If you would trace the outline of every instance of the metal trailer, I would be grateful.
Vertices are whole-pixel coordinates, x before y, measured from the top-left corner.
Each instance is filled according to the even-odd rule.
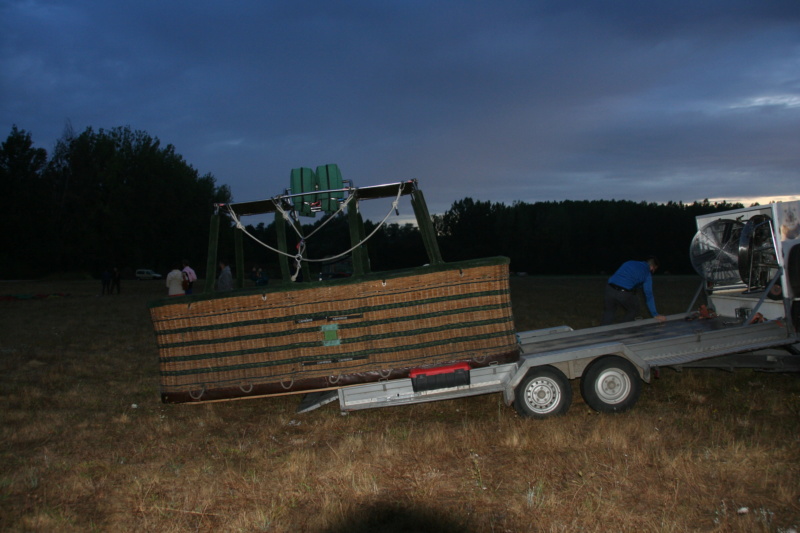
[[[459,398],[481,394],[502,393],[505,402],[526,417],[544,418],[565,413],[573,400],[570,380],[579,378],[582,396],[588,405],[599,412],[622,412],[634,406],[641,392],[641,381],[649,382],[661,367],[752,368],[775,372],[800,371],[800,340],[796,329],[800,318],[800,228],[797,219],[800,202],[789,202],[736,210],[696,218],[698,229],[690,250],[692,262],[703,280],[687,313],[668,316],[666,322],[648,319],[627,323],[576,330],[566,326],[517,333],[520,357],[518,362],[462,371],[454,370],[433,385],[421,386],[419,377],[385,381],[307,394],[297,411],[306,412],[338,399],[342,413],[355,410]],[[709,306],[691,312],[703,291]],[[438,369],[427,369],[433,376]],[[425,369],[418,370],[426,378]]]

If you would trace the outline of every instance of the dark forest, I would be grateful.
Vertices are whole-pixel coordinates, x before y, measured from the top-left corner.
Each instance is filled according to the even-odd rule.
[[[202,276],[208,245],[209,223],[215,204],[231,202],[232,194],[228,185],[219,185],[211,174],[200,175],[171,145],[163,146],[156,137],[125,127],[95,131],[90,127],[78,135],[68,126],[49,155],[43,148],[35,148],[31,135],[15,126],[0,147],[0,181],[6,206],[0,213],[2,236],[0,259],[0,279],[31,279],[65,273],[94,277],[107,268],[117,267],[130,277],[136,268],[153,268],[164,274],[182,259],[188,259]],[[687,274],[693,271],[687,255],[698,215],[742,206],[738,204],[699,202],[688,204],[673,202],[663,204],[617,200],[571,201],[503,204],[464,198],[455,202],[444,214],[432,216],[444,260],[449,261],[501,255],[510,257],[512,271],[536,275],[584,275],[610,273],[623,261],[657,254],[664,273]],[[411,224],[386,224],[367,243],[371,269],[377,271],[420,266],[428,261],[418,230]],[[308,245],[308,257],[325,258],[351,248],[345,216],[328,223]],[[278,256],[246,237],[244,241],[245,268],[262,267],[273,277],[279,276]],[[219,248],[221,256],[233,257],[233,226],[225,217]],[[246,229],[265,243],[276,243],[275,225],[261,223]],[[321,219],[303,227],[306,234],[322,223]],[[375,222],[365,221],[367,235],[375,228]]]

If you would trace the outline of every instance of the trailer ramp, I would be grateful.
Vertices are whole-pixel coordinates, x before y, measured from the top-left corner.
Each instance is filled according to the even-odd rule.
[[[341,388],[337,390],[340,407],[343,412],[370,408],[391,406],[460,398],[470,396],[499,392],[504,390],[505,385],[516,371],[518,367],[516,363],[508,363],[473,369],[469,371],[470,376],[469,384],[421,391],[415,391],[411,379],[406,378]]]

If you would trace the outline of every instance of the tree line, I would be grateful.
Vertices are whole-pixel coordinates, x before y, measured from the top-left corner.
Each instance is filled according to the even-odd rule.
[[[495,256],[509,256],[511,271],[534,275],[586,275],[611,274],[623,261],[656,255],[662,264],[661,272],[676,274],[694,274],[689,257],[689,247],[696,230],[695,216],[744,207],[737,203],[703,201],[690,204],[671,202],[664,204],[613,200],[548,202],[503,204],[466,198],[454,202],[446,212],[432,217],[443,260],[452,261]],[[426,264],[428,260],[419,232],[413,224],[386,224],[367,244],[372,271],[409,268]],[[345,216],[329,223],[306,243],[309,257],[322,258],[335,255],[351,247]],[[244,239],[245,257],[253,259],[272,274],[278,271],[277,256],[252,241]],[[262,242],[276,242],[275,224],[246,227]],[[321,221],[303,226],[305,236],[316,231]],[[372,221],[365,221],[365,233],[370,234],[376,226]],[[299,240],[289,235],[290,249]]]
[[[440,239],[443,255],[451,260],[493,255],[510,256],[512,270],[540,275],[567,275],[612,273],[622,262],[631,259],[643,259],[650,255],[658,256],[664,273],[685,274],[694,272],[689,257],[689,247],[696,230],[695,216],[744,207],[740,204],[723,202],[711,203],[707,200],[690,204],[670,202],[664,204],[618,200],[572,201],[503,204],[477,201],[467,198],[454,203],[448,211],[434,220]]]
[[[228,185],[218,185],[211,174],[201,174],[170,146],[145,133],[125,127],[96,131],[89,127],[78,135],[68,126],[49,155],[45,149],[35,147],[30,133],[13,126],[7,139],[0,146],[0,183],[7,206],[0,213],[0,279],[33,278],[60,272],[80,272],[96,276],[104,270],[115,266],[130,274],[137,268],[153,268],[164,273],[181,259],[188,259],[204,275],[210,222],[215,203],[231,203],[232,195]],[[501,255],[511,258],[511,270],[536,275],[611,273],[624,260],[655,254],[661,259],[663,272],[692,273],[688,253],[697,215],[740,207],[740,204],[700,202],[663,204],[612,200],[547,202],[502,204],[467,198],[455,201],[446,212],[432,217],[444,261]],[[420,266],[428,261],[419,232],[413,224],[388,224],[381,227],[367,245],[371,269],[377,271]],[[308,257],[321,258],[337,255],[351,247],[346,217],[340,216],[321,227],[323,220],[302,224],[304,236],[319,230],[308,244]],[[244,242],[245,268],[262,267],[274,278],[280,273],[277,255],[245,237]],[[220,257],[233,258],[234,226],[223,216],[219,246]],[[277,238],[274,223],[246,226],[257,239],[275,245]],[[365,234],[369,234],[377,227],[373,221],[365,221]],[[291,251],[300,238],[290,232],[288,239]]]
[[[96,275],[106,269],[116,267],[129,271],[144,267],[164,270],[183,258],[204,262],[208,236],[207,228],[214,202],[228,202],[232,194],[226,185],[218,186],[211,174],[201,175],[177,153],[172,145],[163,146],[159,140],[142,131],[134,131],[127,127],[95,131],[90,127],[77,135],[68,125],[49,155],[44,148],[35,148],[30,133],[15,127],[0,147],[0,183],[7,206],[0,213],[2,223],[0,279],[37,277],[57,272],[83,272]]]

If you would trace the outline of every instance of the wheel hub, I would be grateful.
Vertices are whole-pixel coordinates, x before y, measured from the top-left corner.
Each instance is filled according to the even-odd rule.
[[[596,381],[596,390],[598,397],[608,404],[616,404],[622,402],[628,395],[631,388],[631,385],[627,374],[617,369],[608,369],[603,372]]]
[[[527,403],[531,409],[540,413],[546,413],[556,408],[558,405],[560,397],[560,392],[558,386],[550,380],[544,379],[538,379],[530,383],[526,395]]]

